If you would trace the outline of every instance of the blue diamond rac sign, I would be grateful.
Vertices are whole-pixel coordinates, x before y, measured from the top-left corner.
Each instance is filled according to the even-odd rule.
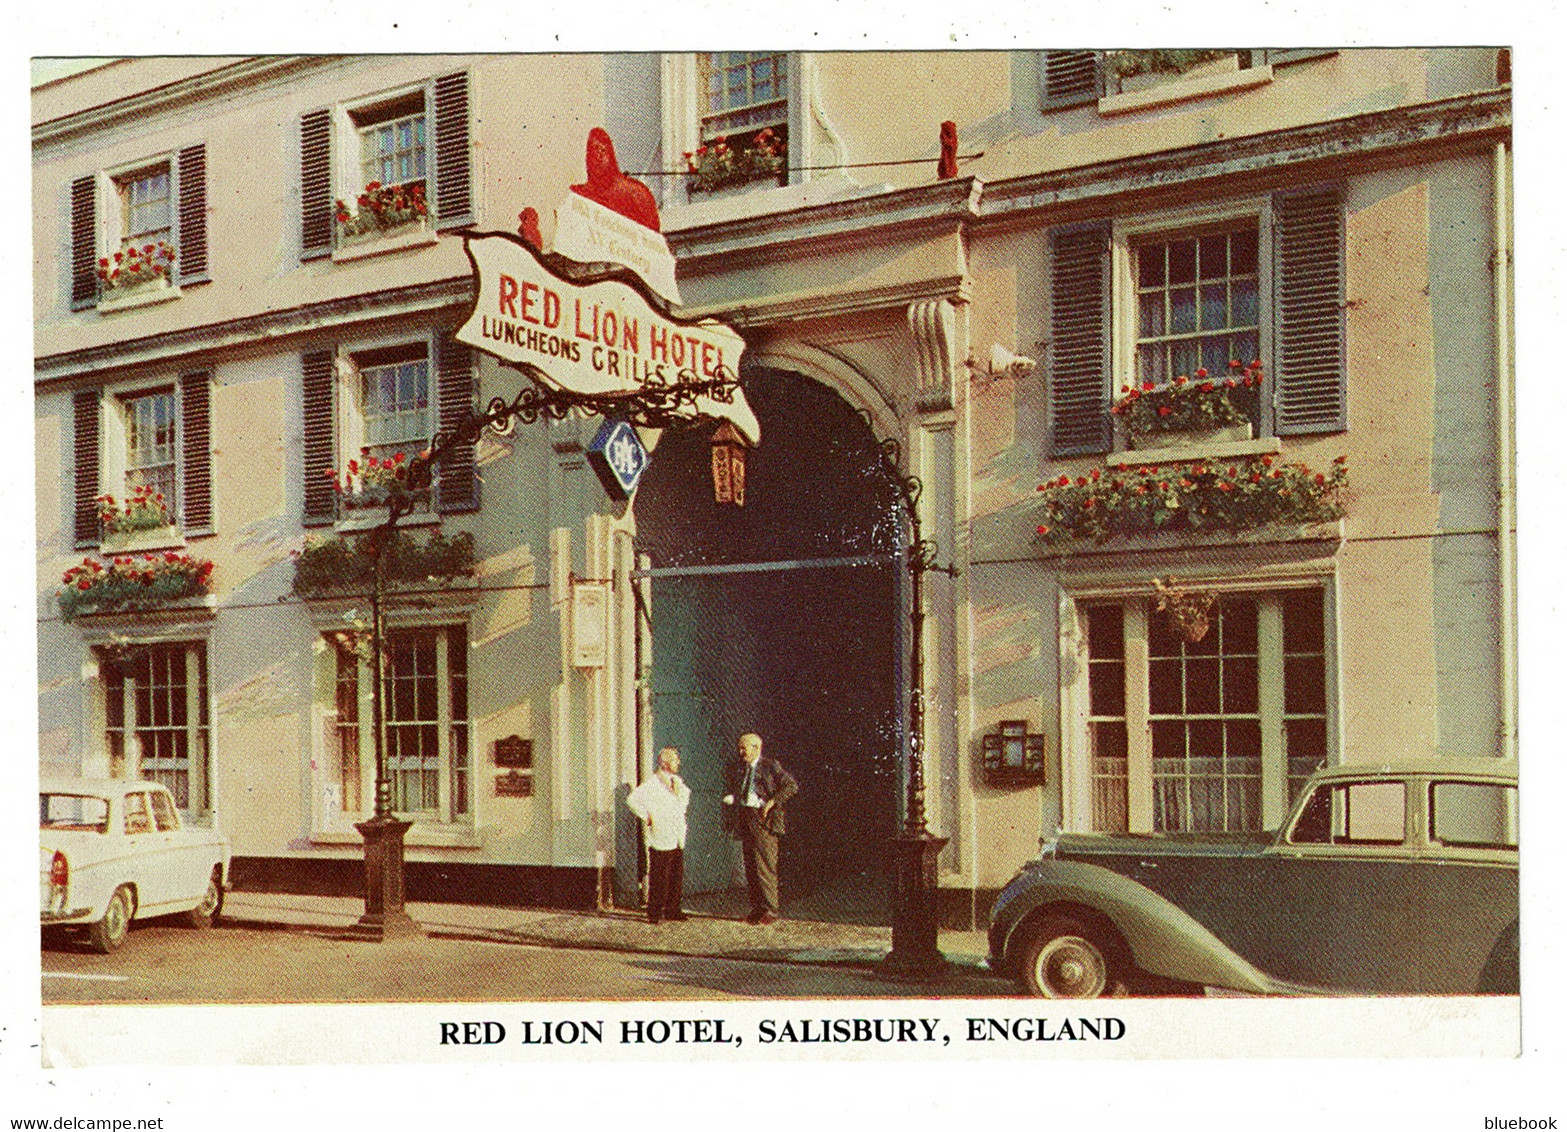
[[[609,493],[619,499],[629,499],[649,461],[649,455],[633,427],[625,421],[608,420],[600,428],[588,448],[589,457]]]

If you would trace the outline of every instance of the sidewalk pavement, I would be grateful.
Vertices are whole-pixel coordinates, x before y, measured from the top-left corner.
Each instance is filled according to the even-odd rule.
[[[891,928],[787,919],[766,927],[697,913],[685,921],[651,925],[636,911],[566,911],[436,903],[408,903],[407,911],[429,937],[493,941],[537,946],[865,968],[873,968],[891,949]],[[236,926],[333,934],[351,928],[363,912],[363,899],[231,891],[224,897],[223,920]],[[963,979],[995,979],[982,966],[986,951],[985,932],[942,931],[938,942],[942,952]]]

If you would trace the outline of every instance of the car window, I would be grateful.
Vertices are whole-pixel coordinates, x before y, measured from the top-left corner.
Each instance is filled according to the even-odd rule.
[[[1406,790],[1403,782],[1353,782],[1325,784],[1318,787],[1307,800],[1288,838],[1294,844],[1371,845],[1402,844],[1405,839]]]
[[[1517,787],[1496,784],[1445,781],[1432,783],[1430,789],[1430,839],[1439,844],[1456,847],[1518,848]]]
[[[152,821],[148,811],[145,794],[138,793],[124,795],[125,809],[124,826],[126,834],[138,834],[151,832],[153,828]]]
[[[40,793],[40,829],[89,831],[107,833],[109,802],[103,797],[55,793]]]
[[[157,829],[161,831],[179,830],[179,821],[178,816],[169,797],[162,792],[154,791],[148,794],[152,804],[152,809]]]

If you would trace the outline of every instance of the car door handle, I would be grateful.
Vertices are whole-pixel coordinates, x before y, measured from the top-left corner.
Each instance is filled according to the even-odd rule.
[[[1138,867],[1144,869],[1156,869],[1158,865],[1157,861],[1149,860],[1139,860]]]

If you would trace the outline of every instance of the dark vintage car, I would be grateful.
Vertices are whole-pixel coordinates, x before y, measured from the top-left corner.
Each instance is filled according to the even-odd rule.
[[[1127,993],[1196,994],[1211,986],[1259,994],[1517,994],[1518,988],[1517,788],[1516,762],[1450,758],[1403,764],[1345,765],[1316,773],[1276,837],[1251,840],[1192,835],[1062,834],[1004,888],[991,912],[989,965],[1017,979],[1026,993],[1048,997],[1092,997]]]

